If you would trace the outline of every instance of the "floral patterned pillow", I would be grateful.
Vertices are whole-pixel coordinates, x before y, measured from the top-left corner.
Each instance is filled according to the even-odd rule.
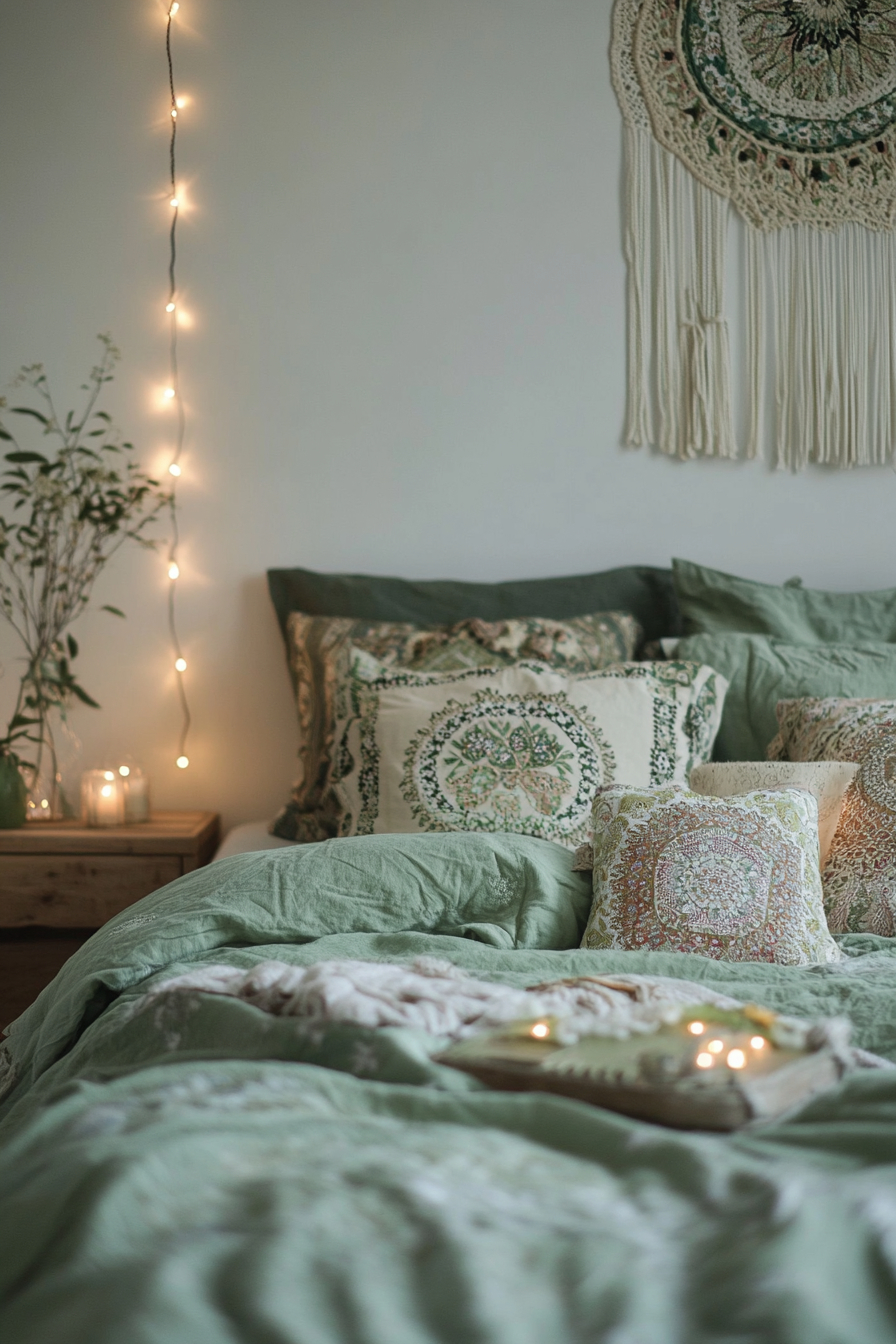
[[[726,682],[709,667],[679,662],[630,664],[569,677],[534,662],[446,674],[397,672],[358,652],[337,704],[334,788],[343,808],[341,835],[453,830],[521,833],[576,847],[590,837],[592,799],[598,789],[620,778],[644,785],[685,780],[692,766],[708,759],[719,723]]]
[[[613,787],[596,796],[593,812],[594,902],[582,944],[586,948],[690,952],[720,960],[771,962],[791,965],[838,961],[841,954],[826,925],[818,863],[817,803],[811,794],[802,790],[757,791],[728,798],[708,797],[675,787],[644,789]]]
[[[766,750],[769,760],[810,761],[835,760],[857,762],[862,755],[868,740],[881,726],[896,722],[896,700],[803,697],[778,701],[776,709],[779,731]]]
[[[631,660],[642,633],[636,619],[627,613],[610,611],[584,615],[563,621],[532,618],[488,622],[475,618],[447,626],[418,627],[414,624],[292,614],[286,627],[289,664],[295,690],[300,731],[300,772],[290,801],[273,822],[271,832],[287,840],[319,840],[337,833],[341,809],[331,787],[337,687],[349,672],[349,649],[358,647],[390,668],[409,668],[419,672],[440,672],[508,665],[527,658],[567,672],[584,672]]]
[[[858,772],[846,795],[839,823],[823,873],[825,907],[829,926],[833,932],[868,932],[888,937],[896,936],[896,725],[866,733]]]

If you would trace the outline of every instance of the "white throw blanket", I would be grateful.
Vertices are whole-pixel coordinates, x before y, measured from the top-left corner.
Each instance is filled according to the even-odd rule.
[[[295,1017],[322,1024],[339,1022],[368,1027],[411,1027],[455,1039],[517,1018],[551,1017],[562,1019],[561,1037],[573,1040],[587,1033],[623,1038],[633,1032],[651,1032],[663,1024],[677,1022],[686,1008],[709,1003],[722,1008],[738,1008],[738,1001],[691,982],[663,977],[627,975],[573,977],[523,989],[476,979],[447,961],[423,957],[407,965],[335,959],[300,968],[276,961],[264,961],[248,971],[214,964],[159,983],[141,1001],[138,1008],[171,993],[197,991],[237,998],[273,1015]]]

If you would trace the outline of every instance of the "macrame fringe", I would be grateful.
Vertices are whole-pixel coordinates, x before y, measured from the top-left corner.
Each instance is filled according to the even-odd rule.
[[[804,224],[764,233],[747,227],[746,274],[751,426],[748,453],[755,456],[760,437],[763,412],[764,334],[772,338],[775,410],[774,450],[777,467],[797,470],[814,463],[845,467],[887,464],[896,448],[896,346],[892,292],[896,263],[896,234],[871,231],[850,223],[835,232],[823,232]]]
[[[728,201],[703,186],[643,128],[625,124],[626,210],[624,245],[628,278],[628,400],[625,442],[631,446],[654,444],[665,454],[685,459],[703,456],[735,458],[737,453],[732,416],[728,325],[723,315]]]

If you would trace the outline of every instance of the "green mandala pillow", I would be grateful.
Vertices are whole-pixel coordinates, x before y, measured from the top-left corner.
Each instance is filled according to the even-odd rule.
[[[287,619],[286,636],[289,665],[295,691],[300,734],[299,770],[290,801],[273,822],[272,833],[286,840],[319,840],[337,834],[340,809],[331,787],[337,687],[348,673],[350,648],[362,649],[390,668],[409,668],[419,672],[459,671],[469,668],[509,665],[528,658],[564,672],[590,671],[632,659],[642,633],[635,618],[622,611],[601,611],[558,621],[545,618],[518,618],[490,621],[475,618],[448,625],[423,626],[410,623],[292,613]]]
[[[710,668],[681,662],[629,664],[602,671],[568,676],[530,661],[504,668],[481,668],[443,675],[393,671],[358,651],[337,703],[334,789],[343,810],[341,835],[421,831],[517,832],[575,847],[589,838],[591,803],[597,790],[618,779],[644,785],[686,781],[690,769],[710,757],[727,683]]]
[[[818,861],[818,807],[812,793],[795,789],[758,791],[725,798],[702,796],[680,788],[638,789],[615,787],[600,793],[593,804],[594,902],[582,945],[587,948],[688,952],[720,960],[770,962],[793,965],[837,961],[841,956],[826,923]]]

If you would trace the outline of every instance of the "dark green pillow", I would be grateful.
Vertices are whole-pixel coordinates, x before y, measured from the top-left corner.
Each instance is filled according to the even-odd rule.
[[[625,611],[631,613],[643,628],[645,642],[682,633],[670,570],[641,566],[628,566],[594,574],[487,584],[448,580],[411,581],[398,578],[344,574],[324,574],[300,568],[268,570],[269,591],[285,638],[288,615],[293,612],[360,619],[407,622],[420,625],[452,624],[475,617],[490,621],[520,617],[540,617],[562,620],[599,611]]]
[[[685,632],[689,635],[733,632],[764,634],[795,644],[825,642],[849,644],[896,641],[896,588],[860,593],[829,592],[804,588],[797,579],[780,586],[751,581],[678,559],[672,560],[673,576]]]
[[[776,708],[778,700],[802,697],[896,698],[896,644],[881,643],[847,644],[794,644],[760,635],[723,634],[690,636],[678,641],[675,658],[708,664],[729,680],[720,729],[715,742],[714,760],[765,760],[767,747],[778,731]]]

